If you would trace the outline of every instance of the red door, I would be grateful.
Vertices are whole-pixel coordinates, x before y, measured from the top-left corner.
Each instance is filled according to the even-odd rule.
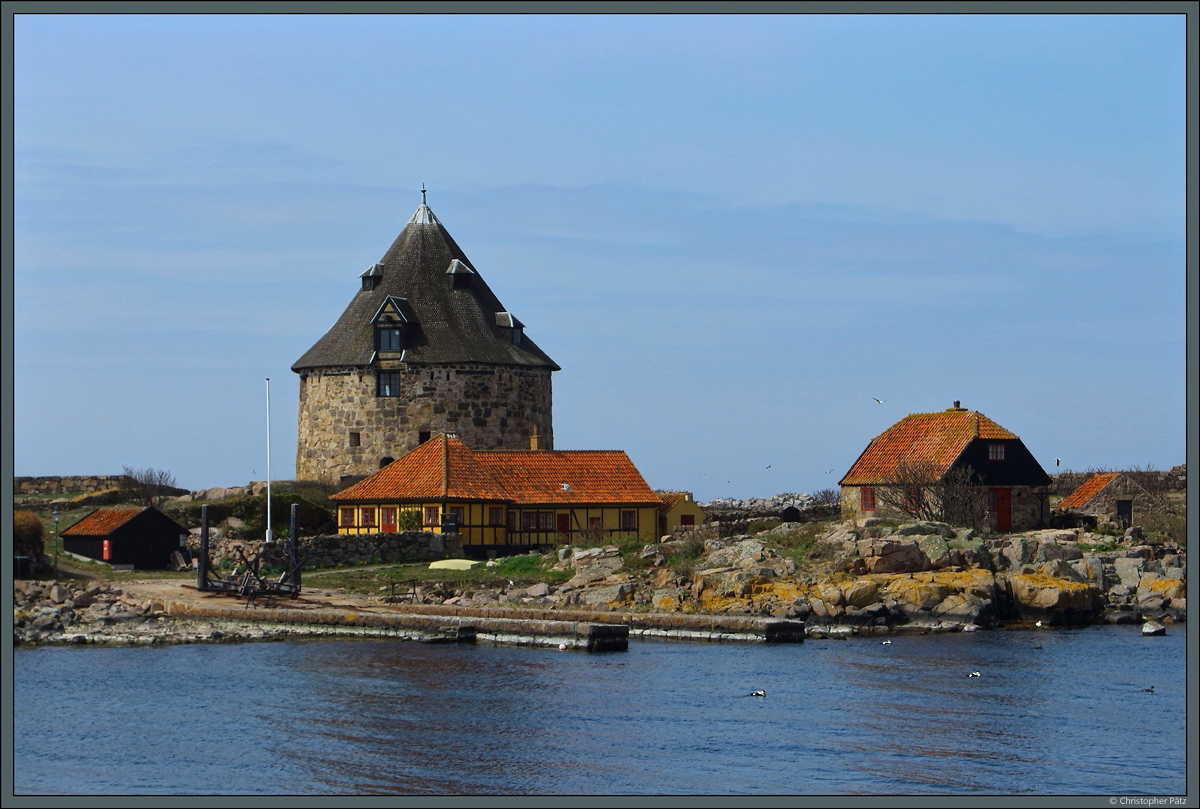
[[[105,538],[102,542],[102,561],[111,561],[111,540]]]
[[[1004,533],[1010,532],[1012,527],[1011,514],[1011,488],[996,488],[991,490],[992,500],[992,509],[994,516],[995,532]]]
[[[397,526],[397,508],[381,508],[381,531],[387,533],[392,533],[396,532]]]
[[[557,514],[557,533],[561,536],[569,536],[570,528],[570,514]]]

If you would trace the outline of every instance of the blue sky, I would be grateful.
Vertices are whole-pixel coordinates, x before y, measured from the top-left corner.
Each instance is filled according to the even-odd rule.
[[[817,490],[835,485],[872,437],[908,413],[940,410],[959,400],[1019,434],[1045,468],[1169,466],[1185,461],[1185,18],[1181,15],[422,16],[16,15],[14,63],[14,474],[113,474],[125,466],[169,468],[187,488],[240,484],[266,476],[264,378],[271,377],[272,477],[293,476],[298,384],[289,366],[331,326],[358,288],[357,274],[381,257],[429,188],[428,203],[504,303],[563,370],[553,377],[556,447],[626,450],[653,487],[692,489],[700,500]]]

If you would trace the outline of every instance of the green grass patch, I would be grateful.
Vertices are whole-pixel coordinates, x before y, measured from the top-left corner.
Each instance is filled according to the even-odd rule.
[[[777,549],[780,554],[792,559],[799,569],[808,566],[810,554],[817,546],[817,538],[829,527],[827,522],[804,523],[799,529],[771,533],[765,538],[766,544]]]

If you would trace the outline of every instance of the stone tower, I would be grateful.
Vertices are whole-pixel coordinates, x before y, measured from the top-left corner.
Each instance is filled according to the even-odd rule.
[[[422,203],[380,261],[360,275],[361,286],[335,325],[291,367],[300,377],[297,479],[337,482],[344,476],[371,474],[440,432],[454,433],[471,449],[553,447],[551,374],[560,368],[525,335],[523,324],[499,302],[480,274],[426,204],[422,190]]]

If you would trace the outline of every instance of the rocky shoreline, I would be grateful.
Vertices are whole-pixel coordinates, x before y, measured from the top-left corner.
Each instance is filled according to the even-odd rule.
[[[804,622],[807,637],[843,637],[863,633],[970,631],[1016,625],[1072,626],[1153,622],[1168,625],[1186,620],[1185,554],[1181,548],[1140,543],[1136,529],[1119,538],[1072,530],[1048,530],[996,537],[938,523],[916,522],[898,526],[867,520],[835,524],[818,537],[808,556],[821,564],[800,574],[794,560],[772,548],[773,537],[798,527],[785,524],[753,536],[716,537],[684,536],[645,546],[635,565],[627,565],[616,548],[561,548],[556,567],[574,574],[565,584],[449,592],[412,592],[409,604],[387,604],[385,597],[341,597],[342,605],[302,599],[309,611],[251,609],[235,599],[222,599],[231,609],[193,609],[180,599],[203,597],[178,581],[157,584],[159,589],[29,581],[14,584],[14,644],[135,644],[221,642],[335,635],[428,639],[431,631],[366,620],[362,616],[427,612],[462,617],[526,616],[531,620],[560,620],[569,612],[631,626],[655,624],[681,638],[698,632],[688,618],[703,618],[699,636],[720,640],[724,628],[741,627],[747,619]],[[697,555],[685,564],[668,564],[690,550]]]

